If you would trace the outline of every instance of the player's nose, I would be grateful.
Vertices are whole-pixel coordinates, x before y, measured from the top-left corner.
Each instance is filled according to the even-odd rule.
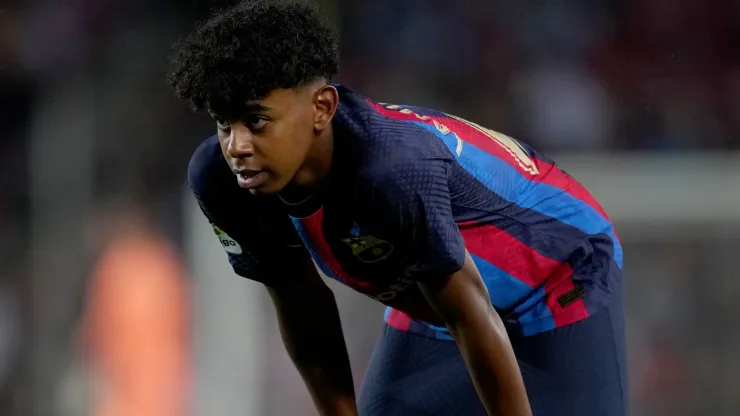
[[[253,133],[242,123],[233,123],[230,130],[230,136],[229,136],[226,148],[226,152],[230,157],[240,159],[254,156],[255,151],[253,141]]]

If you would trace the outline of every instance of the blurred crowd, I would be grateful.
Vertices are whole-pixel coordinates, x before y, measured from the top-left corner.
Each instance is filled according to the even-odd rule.
[[[180,106],[164,82],[170,45],[214,9],[234,2],[227,0],[2,0],[0,7],[0,415],[53,414],[51,397],[37,395],[53,392],[76,353],[71,347],[84,308],[86,280],[104,238],[105,211],[123,201],[139,208],[152,228],[178,246],[182,238],[182,197],[187,160],[194,147],[213,130],[209,121]],[[321,0],[320,4],[341,29],[343,58],[339,81],[380,101],[433,107],[473,120],[519,138],[547,152],[684,151],[738,151],[740,143],[740,3],[732,0],[577,0],[562,2],[507,0],[377,0],[359,1]],[[648,414],[722,414],[740,403],[725,386],[740,383],[736,376],[718,377],[712,372],[730,363],[740,371],[739,340],[724,331],[738,312],[739,289],[732,274],[732,253],[716,254],[727,245],[688,236],[682,241],[652,241],[627,245],[633,275],[643,278],[632,289],[635,375],[640,381],[635,401]],[[722,301],[704,284],[708,274],[725,283]],[[714,382],[710,397],[694,397],[706,381]],[[712,316],[710,324],[699,322],[701,316]],[[358,353],[365,358],[371,346]]]
[[[464,8],[454,1],[382,0],[370,2],[346,2],[342,23],[346,47],[344,51],[344,74],[351,85],[396,100],[419,102],[463,113],[470,118],[481,120],[547,150],[665,150],[739,147],[738,89],[740,85],[740,57],[736,42],[740,33],[740,5],[734,1],[666,0],[580,0],[564,2],[542,2],[509,0],[465,2]]]

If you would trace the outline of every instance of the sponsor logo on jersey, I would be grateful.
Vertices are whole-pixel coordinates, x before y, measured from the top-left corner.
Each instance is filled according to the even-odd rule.
[[[393,252],[394,248],[389,242],[370,235],[364,236],[354,236],[342,239],[341,241],[348,245],[351,249],[354,256],[359,260],[365,263],[375,263],[384,260]]]
[[[389,301],[395,299],[399,295],[414,285],[414,282],[404,277],[398,279],[395,283],[389,286],[387,291],[382,292],[375,295],[371,297],[377,300],[382,301]]]
[[[224,248],[227,253],[238,255],[238,254],[242,254],[242,249],[240,245],[233,239],[217,226],[214,224],[212,224],[213,229],[221,244]]]

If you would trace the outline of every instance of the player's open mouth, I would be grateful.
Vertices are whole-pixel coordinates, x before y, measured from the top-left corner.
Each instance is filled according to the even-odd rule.
[[[235,172],[239,186],[245,189],[252,189],[261,186],[267,179],[267,172],[263,171],[248,170],[235,170]]]

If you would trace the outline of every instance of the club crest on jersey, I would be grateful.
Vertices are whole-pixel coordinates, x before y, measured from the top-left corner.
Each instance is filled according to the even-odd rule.
[[[351,249],[354,256],[359,260],[365,263],[375,263],[384,260],[393,252],[394,248],[390,243],[370,235],[364,236],[353,236],[342,239],[341,241],[348,245]]]
[[[211,224],[213,229],[221,244],[227,253],[233,254],[237,255],[242,253],[242,249],[240,245],[236,241],[230,237],[222,230],[217,226],[215,224]]]

